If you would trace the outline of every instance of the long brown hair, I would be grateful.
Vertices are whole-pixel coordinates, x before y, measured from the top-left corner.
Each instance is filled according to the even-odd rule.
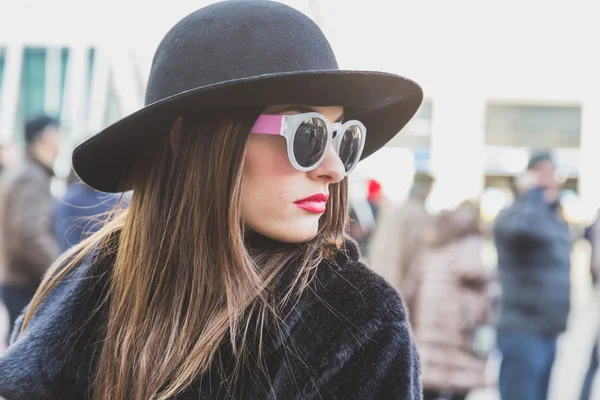
[[[167,399],[182,391],[211,366],[220,344],[227,340],[233,350],[239,367],[243,368],[249,346],[248,332],[263,332],[267,315],[275,315],[308,287],[315,268],[323,259],[330,258],[343,243],[347,211],[347,180],[330,186],[330,204],[322,218],[318,236],[309,242],[272,249],[251,249],[245,242],[247,237],[241,213],[244,156],[249,132],[261,110],[239,110],[234,113],[217,112],[182,116],[172,127],[174,143],[167,134],[157,146],[147,148],[136,164],[131,177],[133,193],[128,210],[108,223],[102,230],[64,255],[45,277],[25,317],[23,330],[49,293],[92,251],[116,252],[116,260],[110,272],[110,289],[104,301],[110,309],[94,386],[94,399]],[[277,277],[292,263],[299,266],[278,305],[268,293]],[[249,320],[241,321],[249,312],[258,315],[255,329],[249,329]],[[108,239],[118,232],[118,249]],[[225,384],[234,385],[235,376]]]

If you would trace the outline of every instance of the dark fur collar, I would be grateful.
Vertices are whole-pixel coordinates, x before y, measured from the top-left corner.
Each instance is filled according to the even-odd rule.
[[[400,382],[406,389],[398,389],[402,399],[420,399],[420,387],[418,381],[418,361],[401,301],[393,289],[379,277],[358,262],[360,254],[355,243],[348,239],[336,255],[334,263],[324,262],[319,268],[313,286],[287,317],[288,328],[285,337],[274,338],[271,346],[274,356],[270,362],[272,393],[262,392],[256,387],[243,388],[244,393],[264,393],[251,398],[269,398],[277,391],[277,398],[296,398],[299,393],[304,393],[301,398],[311,398],[324,390],[347,390],[335,396],[341,398],[380,398],[374,394],[362,396],[355,385],[369,387],[360,380],[378,381],[391,374],[388,368],[397,368],[389,361],[398,359],[406,368],[406,377],[398,377],[401,372],[393,371],[393,382]],[[105,294],[109,271],[114,259],[109,256],[82,264],[49,296],[24,331],[18,335],[13,334],[13,344],[0,360],[0,395],[8,399],[84,399],[89,396],[90,380],[95,370],[106,319],[105,307],[97,308],[98,302]],[[283,368],[278,350],[284,342],[300,349],[305,358],[301,363]],[[381,348],[369,350],[366,354],[378,363],[386,363],[367,368],[377,373],[377,377],[368,377],[359,356],[348,358],[355,349],[366,350],[379,340],[384,340]],[[180,398],[222,398],[209,390],[220,380],[204,376],[190,396]],[[321,387],[322,382],[337,382],[338,376],[331,373],[351,361],[358,362],[357,369],[340,376],[350,380],[352,385],[340,381],[333,386]],[[370,390],[385,390],[371,385]],[[246,382],[259,382],[250,377]],[[301,388],[297,386],[298,382],[305,382]],[[407,352],[398,356],[400,350]]]

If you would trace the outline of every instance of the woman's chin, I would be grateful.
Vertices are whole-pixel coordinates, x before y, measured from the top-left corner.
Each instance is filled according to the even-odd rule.
[[[269,238],[284,243],[301,243],[309,241],[313,239],[317,236],[319,227],[318,221],[315,223],[299,223],[283,228],[270,230],[256,231]]]

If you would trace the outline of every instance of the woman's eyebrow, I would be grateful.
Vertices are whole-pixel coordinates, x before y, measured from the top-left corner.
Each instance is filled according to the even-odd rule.
[[[281,113],[288,112],[292,111],[301,113],[316,112],[317,112],[317,110],[310,107],[304,106],[289,106],[282,109],[283,110],[278,110],[277,113]],[[344,115],[342,112],[342,115],[333,122],[342,122],[344,119]]]

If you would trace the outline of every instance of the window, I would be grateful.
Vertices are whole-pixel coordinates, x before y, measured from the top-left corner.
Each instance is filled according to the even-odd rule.
[[[5,61],[5,50],[4,48],[0,48],[0,98],[2,95],[2,90],[3,76]]]
[[[69,58],[69,48],[61,48],[60,75],[60,109],[59,114],[62,114],[62,109],[64,105],[65,97],[65,93],[66,79],[67,69]]]
[[[580,147],[581,112],[581,106],[559,106],[488,104],[486,115],[486,144],[497,146],[539,147],[550,148],[556,147],[571,148]]]
[[[416,147],[420,148],[425,147],[430,147],[431,141],[431,125],[433,110],[433,106],[431,100],[424,100],[420,107],[417,111],[415,115],[407,124],[389,143],[390,146]]]
[[[86,98],[85,100],[86,104],[85,115],[86,119],[90,119],[91,111],[92,102],[91,98],[92,92],[93,74],[95,73],[96,52],[95,48],[89,48],[87,56],[88,67],[87,74],[87,81]]]
[[[27,118],[44,111],[45,72],[46,66],[46,50],[39,48],[27,48],[24,52],[22,76],[21,77],[21,99],[22,115]]]
[[[15,127],[15,132],[22,132],[25,121],[29,118],[44,112],[46,65],[46,50],[43,48],[24,48],[19,95],[19,100],[17,108],[17,117]],[[23,144],[24,140],[23,135],[17,134],[15,138],[19,144]]]

